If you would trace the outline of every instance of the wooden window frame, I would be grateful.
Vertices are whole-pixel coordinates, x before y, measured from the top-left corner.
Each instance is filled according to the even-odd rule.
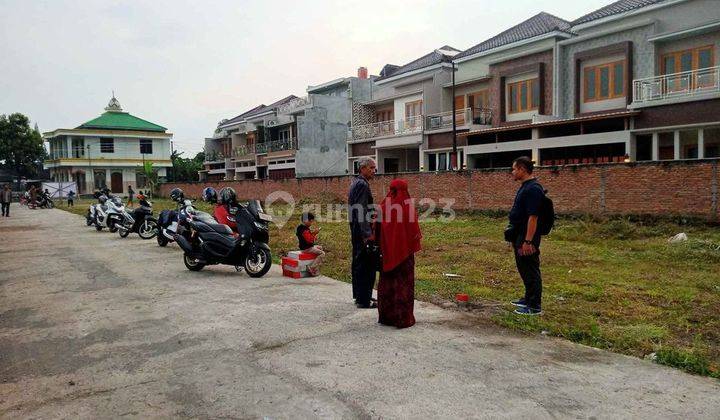
[[[674,57],[674,62],[677,70],[679,70],[681,66],[681,56],[686,53],[690,52],[692,55],[691,71],[699,70],[698,66],[699,64],[699,53],[703,50],[710,50],[711,56],[711,67],[715,66],[715,48],[714,44],[711,44],[698,47],[665,53],[661,55],[659,68],[660,67],[662,75],[667,75],[665,66],[666,58],[672,56]],[[681,71],[675,71],[673,74],[683,72]]]
[[[508,96],[507,105],[507,114],[516,114],[534,111],[539,109],[540,100],[540,96],[538,96],[537,105],[534,106],[532,101],[533,85],[537,83],[539,87],[539,77],[534,78],[506,84],[506,91]],[[512,102],[509,97],[513,86],[517,87],[515,96],[516,96],[515,100],[517,109],[513,110],[512,107]],[[526,85],[526,106],[524,109],[521,105],[521,94],[523,85]],[[541,90],[538,95],[542,95]]]
[[[404,103],[405,107],[405,118],[406,120],[412,117],[419,117],[423,115],[422,108],[423,101],[422,99],[414,101]],[[408,111],[411,107],[415,107],[417,104],[419,111],[419,113],[415,115],[409,115]]]
[[[391,108],[384,108],[386,109],[381,109],[376,111],[375,114],[375,122],[379,122],[392,121],[394,118],[394,110]]]
[[[489,90],[488,88],[477,91],[468,93],[466,96],[466,100],[467,108],[480,109],[486,109],[490,107],[489,98]],[[467,99],[472,95],[474,99],[479,97],[484,98],[479,102],[484,103],[485,106],[476,107],[474,103],[471,105]]]
[[[625,59],[617,61],[590,66],[583,67],[583,102],[587,103],[604,101],[621,98],[625,98],[627,94],[626,90],[628,73],[627,61]],[[616,82],[615,77],[615,67],[618,63],[623,65],[623,70],[622,93],[619,94],[615,93]],[[600,73],[603,68],[608,68],[608,96],[604,97],[600,96],[601,88],[601,84]],[[588,79],[587,75],[592,71],[595,77],[594,98],[588,98],[589,89],[588,88]]]

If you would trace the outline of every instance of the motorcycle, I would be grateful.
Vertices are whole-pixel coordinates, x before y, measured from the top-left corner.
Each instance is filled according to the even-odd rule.
[[[158,217],[158,233],[156,237],[159,246],[164,247],[171,242],[175,242],[174,234],[186,234],[187,230],[185,224],[187,217],[187,210],[192,209],[196,217],[209,223],[215,223],[214,219],[210,214],[195,210],[192,206],[191,200],[184,200],[178,206],[178,210],[163,210]]]
[[[36,205],[37,207],[51,209],[55,207],[54,202],[48,194],[42,193],[40,193],[38,201],[37,199]]]
[[[124,206],[120,198],[113,196],[106,200],[104,204],[96,204],[95,207],[94,220],[97,231],[101,231],[106,226],[112,234],[118,231],[118,226],[124,218],[123,214],[124,210]]]
[[[222,264],[234,266],[239,272],[243,267],[250,277],[261,277],[268,272],[272,264],[272,257],[269,245],[269,223],[273,217],[265,213],[259,201],[255,200],[246,205],[238,205],[234,220],[237,224],[237,235],[225,224],[212,223],[194,216],[192,207],[186,211],[187,218],[185,223],[188,227],[189,235],[174,234],[174,239],[184,251],[183,257],[186,268],[192,271],[199,271],[207,265]]]
[[[119,236],[123,238],[127,237],[131,232],[137,233],[142,239],[147,240],[151,239],[158,234],[158,227],[157,222],[153,216],[152,205],[149,201],[141,201],[139,207],[133,210],[132,214],[123,209],[123,220],[117,224]]]
[[[98,210],[106,211],[105,201],[108,200],[106,196],[101,194],[99,195],[96,194],[96,198],[98,201],[98,203],[92,204],[90,205],[86,214],[86,225],[89,226],[96,224],[96,214]]]

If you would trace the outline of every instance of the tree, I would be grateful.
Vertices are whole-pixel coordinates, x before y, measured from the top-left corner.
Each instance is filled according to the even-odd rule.
[[[193,159],[181,157],[184,152],[174,151],[171,157],[173,164],[173,166],[169,180],[175,182],[189,182],[198,181],[199,179],[198,171],[202,169],[205,158],[205,154],[202,152],[198,153]]]
[[[0,164],[3,168],[15,173],[19,181],[21,177],[35,177],[38,173],[38,169],[47,155],[43,144],[43,140],[36,123],[35,129],[30,129],[30,122],[28,117],[20,113],[14,113],[8,116],[4,115],[0,115]]]
[[[143,176],[145,178],[146,184],[150,189],[151,193],[155,193],[158,183],[159,178],[156,170],[155,170],[152,162],[145,162],[143,166],[141,167],[140,172]]]

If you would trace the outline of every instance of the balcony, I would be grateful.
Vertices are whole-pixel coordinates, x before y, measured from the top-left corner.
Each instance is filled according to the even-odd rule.
[[[263,143],[259,143],[255,145],[255,149],[256,153],[260,154],[272,152],[291,150],[297,149],[297,139],[293,138],[289,138],[291,139],[277,140]]]
[[[456,110],[456,127],[463,127],[473,125],[492,125],[492,113],[490,109],[480,108],[465,108]],[[451,129],[453,125],[452,111],[445,112],[426,116],[425,126],[425,130],[428,131]]]
[[[301,111],[311,106],[312,106],[312,101],[311,96],[305,96],[303,97],[299,97],[279,106],[277,109],[278,114],[290,114]]]
[[[256,153],[254,144],[251,144],[247,145],[239,146],[233,149],[232,153],[232,157],[235,158],[241,158],[243,157],[252,155]]]
[[[696,100],[720,95],[720,66],[713,67],[634,80],[633,85],[633,101],[631,107],[638,107]]]
[[[401,120],[394,120],[384,121],[352,127],[352,141],[361,140],[379,137],[398,136],[422,132],[424,128],[424,116],[420,115]]]

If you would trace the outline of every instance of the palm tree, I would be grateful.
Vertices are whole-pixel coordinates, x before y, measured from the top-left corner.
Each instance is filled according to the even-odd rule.
[[[158,175],[154,168],[152,162],[144,162],[143,167],[138,171],[142,174],[146,181],[146,183],[152,193],[155,193],[158,183]]]

